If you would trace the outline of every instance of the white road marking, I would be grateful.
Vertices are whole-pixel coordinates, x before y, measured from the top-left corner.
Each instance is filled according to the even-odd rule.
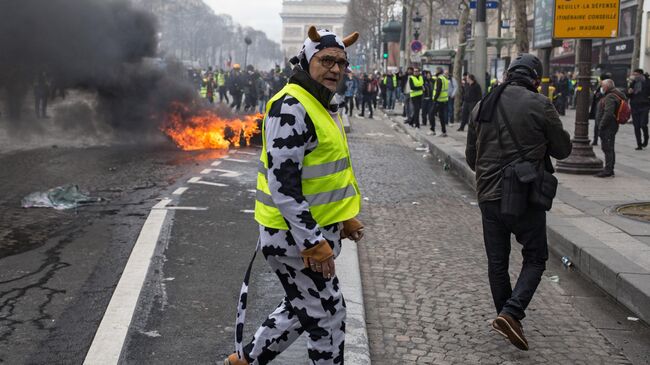
[[[232,152],[238,154],[243,154],[248,155],[255,156],[259,155],[259,153],[255,153],[242,151],[237,150]]]
[[[254,193],[258,192],[254,189],[247,189],[248,192]]]
[[[242,173],[234,171],[221,169],[212,169],[212,171],[223,173],[218,176],[222,177],[237,177],[242,175]]]
[[[247,160],[237,159],[229,158],[224,160],[229,161],[243,163],[247,163],[251,162],[251,160]]]
[[[174,210],[186,210],[203,211],[208,210],[208,207],[194,207],[176,206],[169,206],[171,207],[166,207],[161,209]]]
[[[211,182],[201,181],[201,177],[192,177],[192,178],[188,180],[188,183],[196,184],[200,184],[214,186],[225,187],[229,186],[226,184]]]
[[[229,155],[223,155],[225,156],[220,156],[219,159],[226,159],[230,157]]]
[[[217,172],[222,173],[218,176],[220,177],[232,177],[232,178],[241,176],[243,174],[242,173],[234,171],[221,169],[205,169],[200,173],[203,174],[208,174],[212,172]]]
[[[220,165],[222,161],[218,160],[213,162],[212,162],[211,166],[214,166],[215,167]]]
[[[247,213],[251,214],[256,212],[253,210],[239,210],[244,213]]]
[[[181,195],[189,188],[185,187],[179,187],[171,194],[174,195]]]
[[[130,256],[97,331],[84,361],[86,365],[109,364],[117,364],[119,360],[122,349],[148,269],[167,214],[167,209],[152,209],[149,214],[143,226],[139,236],[131,252]],[[169,203],[170,199],[164,199],[155,206],[164,206]]]
[[[168,204],[171,202],[171,199],[167,198],[163,198],[162,200],[155,205],[154,206],[152,209],[162,209]]]

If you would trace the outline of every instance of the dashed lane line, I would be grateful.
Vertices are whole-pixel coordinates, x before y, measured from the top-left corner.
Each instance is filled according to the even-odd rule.
[[[247,152],[245,151],[235,150],[231,153],[242,154],[253,156],[257,156],[260,154],[258,153]]]
[[[189,189],[186,187],[179,187],[171,194],[177,196],[181,195],[186,191]]]
[[[241,163],[249,163],[252,161],[250,160],[244,160],[240,159],[228,158],[229,159],[224,159],[225,161],[229,161]]]
[[[204,211],[208,210],[208,207],[199,207],[179,206],[167,206],[169,207],[162,208],[160,209],[175,210],[185,210],[200,211]]]
[[[188,180],[188,183],[195,184],[201,184],[205,185],[222,187],[226,187],[229,185],[220,183],[212,182],[202,181],[200,177],[192,177],[192,178]]]

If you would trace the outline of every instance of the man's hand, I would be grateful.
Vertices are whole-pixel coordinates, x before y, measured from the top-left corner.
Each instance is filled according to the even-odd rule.
[[[345,239],[346,238],[350,239],[356,242],[360,241],[364,235],[364,226],[357,218],[353,218],[343,222],[343,228],[341,232],[341,238]]]
[[[325,279],[330,279],[335,276],[335,262],[334,257],[331,257],[326,260],[322,262],[319,262],[312,258],[305,257],[303,259],[306,268],[310,268],[312,271],[321,273]]]
[[[322,273],[324,278],[328,280],[332,278],[335,274],[334,254],[332,249],[326,240],[322,240],[315,246],[301,252],[305,268],[308,268],[315,272]]]

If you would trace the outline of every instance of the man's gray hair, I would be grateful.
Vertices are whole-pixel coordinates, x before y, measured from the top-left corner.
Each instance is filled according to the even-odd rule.
[[[607,80],[603,80],[602,83],[608,90],[611,90],[615,88],[615,84],[614,80],[610,79],[605,79]]]

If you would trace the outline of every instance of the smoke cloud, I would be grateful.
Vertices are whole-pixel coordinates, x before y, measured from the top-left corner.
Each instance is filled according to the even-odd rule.
[[[152,132],[158,128],[155,117],[174,101],[190,103],[197,95],[184,78],[185,71],[181,65],[161,65],[148,58],[156,56],[158,39],[156,19],[152,15],[136,9],[124,1],[101,0],[0,0],[0,97],[4,98],[5,112],[12,121],[20,119],[21,111],[32,110],[32,106],[25,104],[37,75],[43,71],[47,72],[54,88],[83,89],[97,96],[92,108],[76,106],[63,116],[80,118],[83,111],[87,111],[88,117],[99,115],[114,131],[132,134]]]

